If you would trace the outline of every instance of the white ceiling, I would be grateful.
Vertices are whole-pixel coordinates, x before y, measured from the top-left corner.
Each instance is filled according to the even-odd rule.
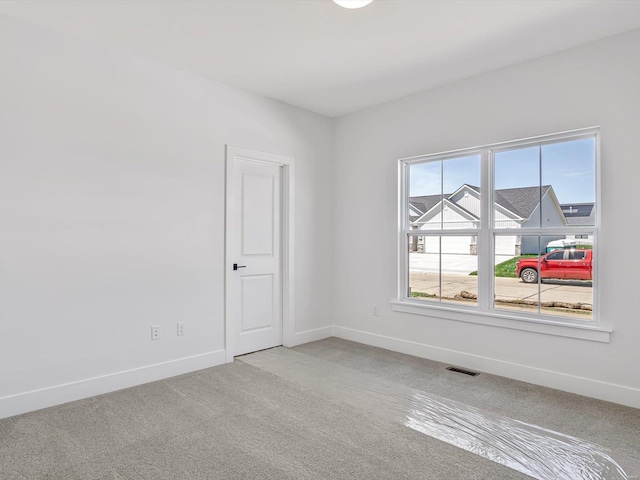
[[[231,85],[329,116],[338,116],[440,85],[613,35],[640,28],[640,0],[377,0],[362,9],[350,10],[339,7],[330,0],[109,0],[0,0],[0,13],[31,21],[60,32],[123,50]]]

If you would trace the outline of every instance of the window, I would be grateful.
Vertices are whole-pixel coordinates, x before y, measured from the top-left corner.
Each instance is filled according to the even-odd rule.
[[[595,269],[597,226],[597,176],[599,133],[597,127],[529,139],[400,160],[401,192],[399,295],[398,303],[427,309],[448,310],[464,313],[501,316],[516,320],[541,321],[589,327],[598,325],[594,314]]]
[[[563,251],[557,251],[550,254],[545,258],[548,260],[561,260],[564,258],[565,254],[565,252]]]
[[[568,253],[568,260],[584,260],[586,256],[586,251],[582,250],[570,250],[566,253]]]

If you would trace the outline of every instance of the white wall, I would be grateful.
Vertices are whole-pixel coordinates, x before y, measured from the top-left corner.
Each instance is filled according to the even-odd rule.
[[[640,31],[630,33],[463,81],[340,118],[335,125],[335,184],[334,265],[335,335],[538,383],[640,407],[640,323],[636,305],[638,267],[631,249],[621,249],[621,240],[638,238],[639,229],[633,213],[636,203],[637,177],[630,169],[637,169],[640,116]],[[614,328],[610,344],[408,314],[391,311],[389,301],[397,296],[397,159],[597,125],[602,127],[602,231],[599,239],[600,301],[602,323]],[[376,229],[355,249],[351,239],[356,238],[362,225],[376,225]],[[378,305],[380,316],[373,316],[373,305]]]
[[[0,417],[224,362],[223,274],[224,256],[224,178],[225,144],[295,157],[295,264],[296,328],[301,342],[330,334],[332,207],[332,125],[329,119],[125,54],[88,45],[0,15],[0,327]],[[150,341],[150,325],[162,325],[162,340]],[[187,335],[176,337],[176,321],[186,321]]]
[[[334,121],[122,53],[88,45],[0,15],[0,365],[0,417],[224,362],[223,284],[224,238],[224,144],[228,144],[296,157],[295,293],[297,342],[313,340],[331,332],[344,337],[640,407],[639,322],[633,309],[635,264],[619,254],[620,239],[638,237],[638,224],[629,221],[636,183],[628,168],[635,164],[637,129],[640,124],[639,62],[640,31],[420,94]],[[584,127],[601,124],[603,145],[602,234],[599,242],[601,318],[615,329],[608,344],[391,312],[388,302],[396,296],[397,242],[397,158]],[[161,324],[164,338],[153,343],[150,339],[150,324]],[[376,225],[377,232],[354,244],[364,225]],[[188,334],[175,337],[175,322],[186,321]],[[372,316],[372,305],[378,305],[380,316]]]

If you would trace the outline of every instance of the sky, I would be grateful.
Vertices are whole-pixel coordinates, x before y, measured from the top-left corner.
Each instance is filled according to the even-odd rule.
[[[560,204],[595,202],[595,138],[584,138],[579,140],[566,141],[547,145],[514,149],[496,153],[495,158],[495,189],[500,189],[546,185],[552,185]],[[410,171],[410,196],[441,194],[441,170],[443,181],[443,194],[452,193],[465,183],[475,186],[480,186],[480,155],[475,155],[413,165]]]

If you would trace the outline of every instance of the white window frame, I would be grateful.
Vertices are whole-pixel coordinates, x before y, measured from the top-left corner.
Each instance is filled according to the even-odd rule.
[[[545,235],[578,233],[593,235],[593,249],[599,248],[597,239],[600,225],[600,127],[581,129],[487,145],[400,159],[399,163],[398,258],[398,298],[390,303],[393,311],[438,318],[596,341],[609,343],[612,327],[602,323],[599,313],[599,297],[597,259],[599,255],[595,256],[593,267],[593,302],[592,319],[588,321],[545,314],[522,313],[498,309],[493,306],[494,290],[493,258],[494,253],[493,235],[505,234],[513,235],[515,230],[494,228],[493,186],[494,157],[496,153],[516,148],[549,144],[584,138],[595,138],[595,221],[593,226],[578,226],[568,225],[558,229],[550,228],[528,228],[518,231],[518,235]],[[448,236],[453,235],[476,235],[478,256],[478,305],[469,306],[409,298],[409,257],[408,240],[412,231],[409,222],[409,169],[411,165],[472,155],[479,155],[481,164],[480,197],[482,213],[478,229],[430,229],[429,234]]]

